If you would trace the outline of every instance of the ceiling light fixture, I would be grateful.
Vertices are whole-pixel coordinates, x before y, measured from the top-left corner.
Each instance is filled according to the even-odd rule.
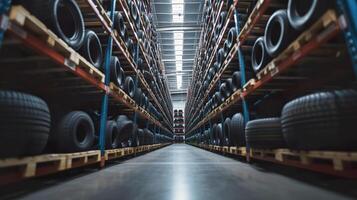
[[[184,10],[184,0],[172,0],[172,18],[173,16],[172,21],[174,23],[183,23],[184,19],[183,16],[184,18],[183,14]]]

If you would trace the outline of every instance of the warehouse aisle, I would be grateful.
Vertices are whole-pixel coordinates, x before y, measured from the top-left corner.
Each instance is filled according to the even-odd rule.
[[[37,191],[24,197],[24,199],[91,199],[95,200],[118,199],[129,200],[133,199],[158,200],[205,200],[210,199],[215,200],[222,199],[226,200],[233,199],[306,199],[344,199],[344,197],[332,192],[327,191],[322,189],[273,172],[268,172],[247,164],[184,144],[175,144],[164,148],[126,161],[120,164],[112,166],[103,170],[70,180],[54,186]]]

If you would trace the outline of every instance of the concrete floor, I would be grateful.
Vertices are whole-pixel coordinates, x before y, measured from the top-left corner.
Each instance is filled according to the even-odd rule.
[[[184,144],[175,144],[147,154],[125,161],[102,170],[89,173],[83,176],[73,178],[56,184],[24,195],[22,199],[38,200],[43,199],[90,199],[97,200],[118,199],[129,200],[133,199],[158,200],[221,200],[237,199],[241,200],[250,199],[319,199],[349,199],[349,198],[326,188],[330,179],[323,179],[320,185],[300,180],[279,172],[269,171],[258,166],[244,163],[237,160],[219,155]],[[299,173],[306,173],[299,171],[295,171],[295,176]]]

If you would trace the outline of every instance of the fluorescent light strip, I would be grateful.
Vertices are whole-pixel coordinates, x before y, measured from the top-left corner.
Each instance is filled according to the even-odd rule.
[[[172,0],[172,22],[175,23],[183,23],[184,19],[183,17],[184,7],[184,1],[182,0]]]
[[[182,75],[181,74],[177,74],[177,89],[181,89],[182,85]]]
[[[184,33],[183,31],[175,31],[173,34],[175,53],[176,67],[177,89],[181,89],[182,85],[182,73],[177,73],[182,71],[183,69],[182,57],[183,53]],[[183,18],[184,4],[184,0],[172,0],[172,9],[173,23],[183,23],[184,19]]]

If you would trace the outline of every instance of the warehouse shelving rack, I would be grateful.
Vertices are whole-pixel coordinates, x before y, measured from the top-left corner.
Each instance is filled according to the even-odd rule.
[[[139,38],[137,34],[137,30],[134,24],[131,19],[129,14],[127,10],[129,9],[127,3],[126,5],[126,1],[118,1],[117,8],[117,10],[122,11],[125,15],[125,17],[129,23],[128,22],[130,29],[129,28],[130,32],[129,34],[133,34],[134,36],[135,41],[138,42],[140,51],[143,55],[146,66],[149,70],[151,74],[153,74],[151,70],[149,59],[142,42]],[[170,124],[168,116],[166,111],[167,109],[165,111],[153,93],[145,79],[142,73],[138,70],[136,64],[137,62],[136,58],[132,58],[130,64],[132,68],[138,76],[141,82],[145,87],[153,100],[157,106],[164,115],[165,121],[168,126]],[[123,42],[120,37],[117,36],[117,38],[123,46],[123,50],[128,52]],[[140,23],[144,25],[141,15],[140,16]],[[138,13],[140,13],[136,4],[135,8],[136,8]],[[143,32],[147,33],[145,27]],[[154,76],[155,83],[157,84],[157,81]],[[127,53],[126,57],[131,57]]]
[[[49,78],[39,80],[42,84],[46,82],[46,87],[36,88],[35,93],[40,94],[48,91],[50,98],[58,100],[59,95],[52,95],[56,93],[66,94],[65,102],[69,98],[74,98],[89,108],[97,108],[101,110],[99,141],[99,150],[68,154],[54,154],[12,159],[0,159],[0,172],[1,185],[11,181],[53,173],[73,168],[97,163],[104,167],[105,161],[127,155],[132,155],[138,152],[143,152],[159,148],[168,144],[159,144],[112,150],[105,150],[105,125],[109,108],[119,109],[125,112],[134,113],[134,123],[138,120],[139,116],[147,120],[146,127],[152,124],[156,133],[160,134],[161,132],[172,133],[172,126],[167,119],[164,124],[153,117],[143,108],[138,105],[120,88],[109,82],[110,73],[109,68],[112,51],[116,46],[124,57],[120,57],[120,61],[127,60],[125,64],[129,64],[138,77],[136,82],[141,81],[143,87],[151,96],[155,106],[161,107],[142,75],[135,66],[136,60],[130,57],[123,43],[112,28],[112,21],[116,0],[111,1],[111,13],[109,17],[100,3],[95,0],[76,0],[82,11],[94,14],[85,25],[101,29],[107,36],[108,43],[105,53],[105,74],[98,70],[61,40],[21,6],[12,6],[8,15],[6,10],[0,16],[0,23],[3,31],[8,39],[4,41],[4,49],[7,45],[18,48],[27,53],[31,53],[31,59],[21,57],[1,59],[1,65],[8,64],[10,68],[30,61],[46,63],[46,67],[30,69],[25,72],[31,75],[49,74]],[[75,81],[75,85],[68,86],[67,81]],[[19,78],[18,82],[20,86],[23,80]],[[71,165],[74,161],[69,159],[74,159],[78,163]],[[24,66],[20,66],[18,70],[23,70]],[[10,85],[10,89],[19,87]],[[6,5],[10,6],[10,0]],[[11,75],[3,73],[3,76]]]
[[[257,102],[262,101],[270,95],[273,90],[282,92],[287,96],[292,96],[312,88],[321,86],[333,78],[340,79],[345,74],[339,71],[332,75],[322,74],[322,78],[318,80],[307,80],[302,77],[296,77],[288,72],[291,72],[296,68],[301,69],[297,62],[300,62],[314,51],[316,52],[320,46],[329,45],[326,43],[340,34],[345,34],[345,40],[343,45],[347,47],[352,61],[348,61],[356,73],[356,58],[357,39],[356,30],[357,17],[351,13],[356,12],[357,3],[352,1],[338,0],[339,13],[333,10],[328,10],[316,23],[303,33],[282,53],[267,65],[262,71],[257,74],[257,78],[253,78],[246,81],[246,71],[244,52],[250,48],[245,42],[254,38],[253,29],[255,33],[265,31],[262,25],[269,17],[266,12],[274,6],[278,6],[277,1],[271,0],[258,0],[247,21],[241,30],[239,30],[241,23],[239,12],[239,0],[236,0],[229,10],[234,9],[234,22],[239,34],[234,48],[224,62],[224,66],[216,74],[208,89],[203,96],[205,100],[215,87],[214,85],[224,76],[229,65],[235,65],[231,62],[233,57],[237,57],[239,64],[239,68],[242,75],[241,80],[242,87],[234,93],[219,106],[210,112],[202,119],[197,116],[205,101],[197,103],[202,94],[197,94],[191,89],[196,87],[196,84],[204,79],[208,71],[210,64],[204,69],[196,67],[203,72],[204,76],[200,75],[201,72],[193,74],[193,84],[189,91],[188,100],[186,107],[188,127],[186,127],[186,135],[190,136],[196,133],[202,132],[202,128],[208,127],[212,128],[212,120],[223,120],[223,112],[231,110],[240,110],[243,114],[245,123],[249,121],[250,113],[248,102]],[[272,162],[346,177],[356,178],[357,168],[348,169],[337,165],[344,162],[352,163],[356,162],[355,152],[329,152],[323,151],[301,152],[292,152],[286,149],[268,150],[251,149],[249,146],[240,147],[246,149],[246,154],[236,154],[245,157],[247,161],[254,159]],[[223,153],[227,153],[227,149],[233,147],[221,147],[202,144],[198,144],[199,147]],[[311,160],[315,159],[326,160],[333,164],[328,166],[319,165],[319,163],[310,162],[306,163],[306,159]],[[288,159],[283,159],[284,156],[298,158],[299,161]],[[300,87],[296,88],[292,87],[297,83],[301,83]],[[281,82],[277,81],[279,78],[289,80]],[[228,14],[228,18],[226,22],[230,20],[232,16]],[[321,50],[321,55],[327,58],[328,54],[324,55]],[[216,46],[213,55],[214,55],[218,49]],[[224,27],[221,33],[226,31]]]

